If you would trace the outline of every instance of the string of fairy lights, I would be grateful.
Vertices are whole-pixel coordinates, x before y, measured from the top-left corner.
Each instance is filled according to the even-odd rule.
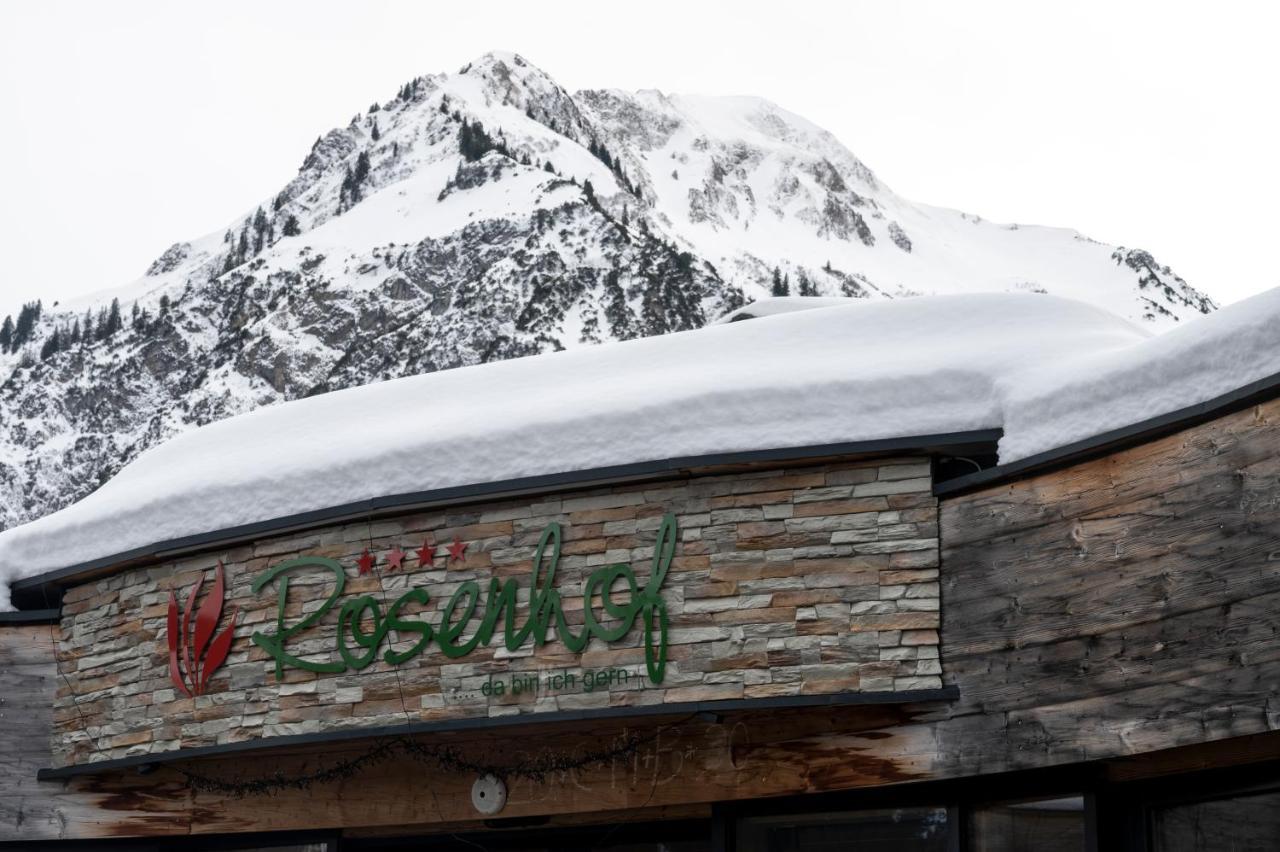
[[[506,762],[492,762],[470,758],[454,747],[421,743],[405,736],[383,738],[358,755],[310,772],[291,774],[279,771],[258,777],[236,779],[207,775],[176,764],[172,768],[182,776],[192,790],[242,798],[247,796],[270,795],[289,790],[307,790],[312,787],[352,779],[363,770],[401,757],[433,765],[448,772],[478,776],[491,775],[503,779],[520,778],[540,783],[548,778],[593,766],[629,759],[658,737],[656,730],[648,733],[630,732],[599,748],[571,754],[547,750],[530,757]]]

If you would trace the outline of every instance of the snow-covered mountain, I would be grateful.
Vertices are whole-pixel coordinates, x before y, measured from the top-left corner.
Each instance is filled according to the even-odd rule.
[[[266,404],[388,378],[604,341],[693,329],[777,288],[799,295],[895,298],[916,294],[991,291],[1050,293],[1087,301],[1159,331],[1216,305],[1142,250],[1104,245],[1070,230],[990,223],[972,215],[909,202],[897,196],[831,134],[765,100],[592,90],[571,94],[518,54],[491,53],[453,74],[421,76],[316,141],[295,178],[219,232],[170,246],[139,281],[97,299],[27,311],[0,344],[0,524],[7,526],[45,514],[87,494],[145,448],[186,429]],[[369,411],[371,422],[395,411]]]

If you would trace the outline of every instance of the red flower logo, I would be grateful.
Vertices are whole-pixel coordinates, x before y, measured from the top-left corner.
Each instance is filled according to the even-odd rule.
[[[177,598],[171,590],[168,615],[168,639],[171,680],[188,696],[203,694],[210,677],[225,661],[232,643],[234,626],[237,610],[233,608],[227,627],[215,639],[213,635],[221,616],[225,593],[223,566],[219,560],[216,570],[216,581],[196,614],[194,634],[191,629],[192,611],[203,584],[203,575],[189,594],[179,625],[179,611]]]

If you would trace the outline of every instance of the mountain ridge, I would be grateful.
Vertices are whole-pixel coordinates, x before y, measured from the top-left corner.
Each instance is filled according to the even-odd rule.
[[[598,342],[697,328],[782,285],[797,294],[890,299],[924,292],[1027,291],[1079,297],[1157,330],[1216,307],[1146,252],[1098,243],[1066,229],[994,225],[971,215],[901,200],[829,132],[763,99],[599,90],[570,93],[516,53],[490,53],[451,74],[423,75],[316,140],[293,179],[226,229],[169,247],[121,299],[121,319],[113,321],[107,305],[43,310],[20,345],[0,356],[0,524],[8,526],[39,516],[84,496],[145,448],[186,429],[267,404],[393,377]]]

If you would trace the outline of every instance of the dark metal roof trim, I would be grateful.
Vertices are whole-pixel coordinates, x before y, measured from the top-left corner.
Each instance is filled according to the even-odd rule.
[[[956,452],[994,444],[1002,434],[999,428],[952,433],[680,457],[636,463],[445,488],[380,497],[164,541],[21,579],[11,584],[17,594],[32,594],[47,586],[63,587],[88,574],[108,573],[116,566],[161,558],[195,550],[352,519],[434,505],[495,499],[574,488],[594,487],[626,481],[658,478],[700,468],[793,461],[832,456],[861,455],[907,451],[928,452],[939,451]]]
[[[1014,479],[1081,462],[1174,433],[1280,396],[1280,372],[1264,378],[1212,399],[1090,437],[1007,464],[1000,465],[935,484],[934,495],[941,497],[954,496]]]
[[[7,626],[30,625],[57,623],[60,619],[60,609],[42,609],[8,612],[0,612],[0,628]]]
[[[447,732],[508,729],[533,724],[553,724],[614,719],[632,720],[647,717],[682,716],[704,713],[715,715],[738,712],[829,707],[889,705],[947,702],[958,700],[960,693],[958,686],[950,685],[942,688],[879,692],[848,692],[823,695],[804,695],[615,707],[512,716],[469,718],[431,722],[418,722],[364,729],[347,729],[323,733],[279,736],[246,741],[186,749],[38,770],[37,780],[46,781],[146,767],[204,758],[222,757],[277,748],[294,748],[397,736],[408,736]]]

